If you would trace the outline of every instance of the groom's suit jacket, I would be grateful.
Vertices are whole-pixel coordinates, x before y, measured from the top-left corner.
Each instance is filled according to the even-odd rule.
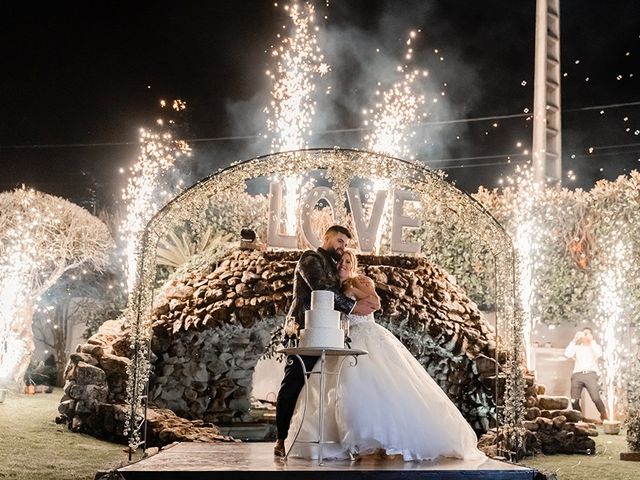
[[[293,316],[301,329],[305,327],[305,311],[310,308],[312,290],[331,290],[334,294],[334,309],[344,313],[350,313],[356,302],[342,293],[336,263],[330,255],[321,247],[316,251],[308,250],[303,253],[295,268],[293,288],[294,294],[289,316]]]

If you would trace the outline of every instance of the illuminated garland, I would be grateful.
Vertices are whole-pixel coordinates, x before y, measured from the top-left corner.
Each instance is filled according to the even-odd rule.
[[[148,357],[151,332],[150,318],[152,299],[152,288],[156,271],[155,258],[158,241],[171,229],[204,218],[200,213],[212,205],[224,203],[225,199],[246,195],[246,183],[259,178],[270,178],[274,175],[291,174],[304,175],[321,170],[339,199],[345,198],[347,189],[354,179],[371,178],[386,178],[391,188],[410,190],[419,194],[421,210],[433,213],[435,206],[463,231],[470,232],[479,249],[490,251],[497,267],[496,294],[499,329],[502,333],[510,361],[520,361],[522,320],[515,305],[514,261],[511,239],[479,203],[442,179],[440,175],[422,166],[379,154],[351,150],[319,149],[279,153],[257,158],[223,170],[189,188],[160,211],[147,226],[139,256],[137,281],[131,293],[131,302],[127,311],[127,318],[130,329],[132,350],[136,353],[132,360],[127,391],[127,402],[130,407],[128,422],[130,447],[137,448],[140,442],[139,431],[143,417],[142,395],[148,382],[149,368]],[[511,382],[506,403],[513,411],[506,416],[510,424],[517,425],[521,420],[521,410],[517,407],[525,402],[523,392],[519,387],[519,369],[515,368],[511,370]],[[388,246],[382,245],[383,253]]]

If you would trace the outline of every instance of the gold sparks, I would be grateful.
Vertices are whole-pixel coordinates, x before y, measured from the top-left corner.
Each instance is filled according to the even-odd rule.
[[[140,235],[147,223],[168,198],[161,199],[159,193],[163,187],[163,178],[174,166],[176,159],[184,155],[191,156],[191,150],[188,144],[182,140],[174,140],[170,133],[158,134],[142,128],[140,134],[140,153],[137,161],[131,168],[127,187],[123,194],[123,199],[126,204],[127,212],[125,221],[121,228],[125,249],[125,270],[127,274],[127,287],[130,292],[135,282],[137,265],[137,252]]]
[[[415,136],[415,131],[411,130],[411,125],[417,121],[421,113],[421,109],[425,103],[425,97],[415,92],[415,83],[419,78],[427,76],[427,72],[416,68],[411,69],[407,64],[396,66],[396,71],[402,75],[402,79],[393,83],[391,87],[383,91],[379,89],[375,92],[376,102],[373,109],[364,110],[365,118],[365,125],[371,125],[374,129],[373,133],[366,135],[364,139],[368,150],[384,153],[402,158],[415,158],[410,151],[409,146],[410,139]],[[417,35],[417,31],[411,31],[406,42],[407,48],[403,56],[408,63],[413,57],[413,49],[412,44]]]
[[[306,2],[304,6],[295,3],[283,7],[292,23],[292,34],[280,36],[280,43],[272,49],[271,54],[277,61],[275,68],[266,72],[272,81],[271,102],[265,110],[268,116],[267,128],[272,137],[271,146],[272,152],[298,149],[307,147],[312,119],[315,113],[316,101],[314,97],[316,89],[315,79],[317,75],[326,75],[330,70],[330,66],[326,63],[317,43],[317,31],[314,27],[314,7]]]

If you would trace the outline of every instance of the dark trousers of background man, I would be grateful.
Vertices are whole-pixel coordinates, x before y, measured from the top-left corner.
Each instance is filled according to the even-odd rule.
[[[589,371],[585,372],[576,372],[571,375],[571,400],[573,409],[580,411],[580,400],[583,388],[586,388],[588,393],[600,414],[602,420],[608,419],[605,406],[600,396],[598,384],[598,376],[596,372]]]
[[[294,412],[297,399],[305,383],[304,374],[299,360],[294,356],[288,356],[286,361],[284,377],[278,394],[276,406],[276,415],[277,439],[286,439],[292,417]],[[300,356],[308,373],[311,371],[320,357],[314,356],[306,356],[302,355]]]

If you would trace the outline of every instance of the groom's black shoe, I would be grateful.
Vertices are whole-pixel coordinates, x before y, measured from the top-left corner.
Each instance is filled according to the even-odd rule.
[[[285,451],[285,447],[284,440],[282,439],[278,439],[275,444],[274,447],[274,456],[279,457],[284,457],[286,453]]]

